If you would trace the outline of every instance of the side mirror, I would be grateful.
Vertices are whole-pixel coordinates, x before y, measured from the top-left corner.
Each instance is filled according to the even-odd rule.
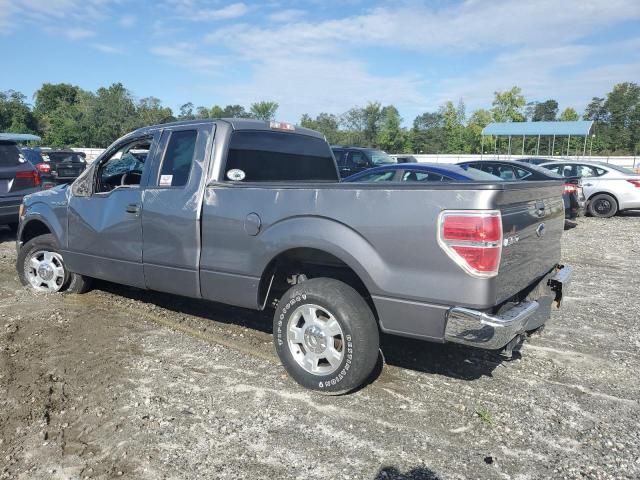
[[[95,163],[94,163],[83,171],[81,175],[75,180],[71,186],[71,195],[78,197],[87,197],[91,196],[92,192],[94,173],[95,167]]]

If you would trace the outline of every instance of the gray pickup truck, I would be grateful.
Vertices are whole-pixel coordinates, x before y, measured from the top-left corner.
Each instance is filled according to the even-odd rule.
[[[183,122],[142,128],[114,142],[70,187],[65,185],[25,197],[18,233],[18,274],[23,284],[42,292],[84,292],[93,278],[259,310],[273,309],[274,346],[287,372],[303,387],[330,394],[347,393],[366,382],[379,359],[379,331],[436,342],[453,342],[486,349],[511,349],[550,318],[552,303],[559,303],[572,269],[559,265],[564,218],[561,181],[464,183],[416,182],[409,184],[341,183],[331,149],[320,133],[282,123],[232,119]]]

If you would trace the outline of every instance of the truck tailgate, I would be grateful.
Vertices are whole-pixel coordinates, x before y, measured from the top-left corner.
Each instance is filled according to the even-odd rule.
[[[500,303],[527,287],[534,280],[544,275],[560,261],[560,251],[559,246],[564,226],[563,182],[546,182],[521,182],[521,188],[504,189],[497,198],[497,207],[502,212],[503,235],[503,246],[499,272],[495,291],[496,295],[495,303]]]

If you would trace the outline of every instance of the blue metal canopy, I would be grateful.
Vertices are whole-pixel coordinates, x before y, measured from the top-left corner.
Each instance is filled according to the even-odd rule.
[[[482,130],[482,136],[550,136],[554,135],[559,136],[588,136],[593,125],[593,121],[541,121],[537,122],[512,122],[490,123]]]
[[[0,140],[20,142],[23,141],[40,141],[41,137],[31,134],[23,134],[7,132],[5,133],[0,132]]]

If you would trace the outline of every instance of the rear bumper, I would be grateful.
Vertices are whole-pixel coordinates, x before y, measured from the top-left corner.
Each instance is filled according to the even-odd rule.
[[[19,219],[19,208],[22,202],[22,197],[9,197],[11,198],[0,199],[0,225],[11,223],[17,223]]]
[[[541,308],[541,304],[549,307],[553,301],[559,306],[572,276],[572,267],[564,266],[552,274],[545,276],[534,290],[540,293],[539,299],[528,299],[517,304],[499,314],[492,315],[481,311],[460,307],[452,307],[447,313],[445,332],[445,340],[452,342],[489,350],[496,350],[502,348],[518,335],[541,326],[548,318],[550,314],[550,308]]]

